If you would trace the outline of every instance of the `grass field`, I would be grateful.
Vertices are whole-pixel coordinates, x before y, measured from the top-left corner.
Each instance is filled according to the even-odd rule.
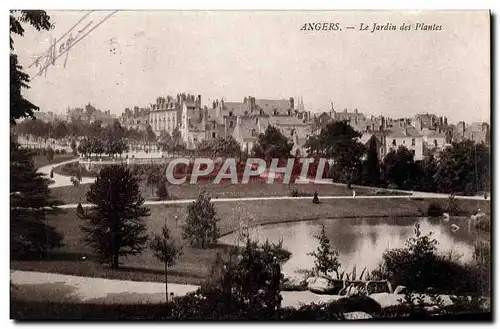
[[[217,202],[215,205],[218,216],[221,220],[218,224],[221,234],[227,234],[239,228],[240,219],[245,219],[256,225],[293,221],[321,219],[325,218],[336,220],[357,217],[416,217],[425,212],[430,202],[439,202],[445,206],[447,200],[438,199],[434,200],[427,199],[417,200],[409,199],[348,199],[326,200],[315,206],[310,200],[284,200],[229,202]],[[164,282],[163,265],[158,263],[149,250],[140,255],[122,259],[123,269],[112,271],[107,266],[94,263],[91,249],[82,243],[81,222],[76,215],[75,209],[70,209],[49,221],[65,235],[65,245],[57,254],[53,254],[49,260],[11,260],[11,269],[40,271],[128,280]],[[169,270],[169,282],[177,283],[200,284],[210,275],[210,270],[218,252],[225,253],[229,247],[225,245],[214,245],[206,249],[197,249],[186,246],[178,263]],[[184,223],[187,205],[150,205],[151,215],[146,221],[149,233],[159,233],[165,222],[170,227],[173,238],[181,243],[181,228]],[[478,208],[489,210],[490,202],[482,200],[458,200],[463,211],[470,212]],[[82,255],[88,259],[82,260]]]
[[[345,186],[341,185],[321,184],[268,184],[264,182],[252,181],[247,184],[232,184],[228,183],[218,184],[204,183],[194,184],[172,185],[168,186],[169,199],[175,200],[182,199],[195,199],[201,191],[206,191],[212,198],[225,198],[279,196],[291,196],[292,190],[297,189],[300,196],[313,196],[316,190],[320,196],[351,196],[353,192]],[[86,202],[86,192],[90,189],[90,184],[81,185],[77,188],[70,186],[58,187],[51,189],[51,193],[60,200],[68,204],[82,202]],[[146,186],[144,182],[140,182],[140,189],[142,194],[146,200],[157,200],[156,189]],[[377,188],[365,187],[355,189],[357,195],[375,195]]]

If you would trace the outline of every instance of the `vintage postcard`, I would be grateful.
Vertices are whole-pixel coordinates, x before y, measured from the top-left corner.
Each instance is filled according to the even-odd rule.
[[[11,320],[360,320],[491,320],[492,265],[491,254],[491,12],[487,11],[205,11],[10,10],[10,276]]]

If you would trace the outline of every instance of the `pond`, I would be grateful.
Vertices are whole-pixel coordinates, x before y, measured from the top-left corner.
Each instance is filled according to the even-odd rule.
[[[351,218],[349,219],[336,219],[276,224],[255,227],[250,229],[251,238],[262,243],[268,240],[276,244],[282,239],[284,248],[292,253],[292,257],[283,266],[283,272],[292,273],[299,269],[312,269],[314,265],[314,259],[308,253],[315,251],[319,244],[318,240],[313,236],[321,234],[322,223],[325,227],[325,232],[330,241],[332,247],[339,252],[339,259],[343,270],[350,272],[355,265],[358,273],[365,267],[369,270],[375,269],[381,260],[383,252],[389,249],[404,247],[407,239],[414,235],[414,225],[419,222],[422,235],[431,232],[438,241],[438,253],[449,254],[463,262],[472,260],[474,248],[474,244],[477,240],[486,238],[486,235],[473,230],[468,229],[467,220],[463,218],[453,218],[448,222],[438,219],[416,218]],[[232,233],[219,239],[220,242],[230,244],[238,244],[238,233]],[[461,228],[455,232],[452,228],[453,223]]]

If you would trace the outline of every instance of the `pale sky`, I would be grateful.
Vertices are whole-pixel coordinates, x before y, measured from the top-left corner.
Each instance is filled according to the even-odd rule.
[[[48,68],[47,74],[35,78],[25,96],[46,111],[63,113],[67,107],[81,107],[90,102],[98,108],[119,114],[127,107],[144,106],[155,101],[156,97],[183,92],[202,95],[202,103],[209,105],[213,99],[223,97],[227,101],[242,101],[245,96],[275,99],[303,96],[306,109],[316,112],[330,110],[332,101],[337,110],[356,108],[366,114],[400,117],[428,112],[448,117],[450,122],[490,121],[490,34],[489,15],[488,11],[409,12],[405,13],[357,11],[218,11],[119,11],[99,26],[70,50],[64,69],[64,55]],[[49,13],[56,28],[48,32],[37,32],[29,27],[24,37],[15,39],[15,48],[26,71],[33,76],[37,71],[36,67],[27,68],[36,55],[41,55],[50,45],[50,40],[61,36],[85,15],[86,11],[58,11]],[[303,24],[313,22],[338,23],[342,31],[300,31]],[[403,22],[414,25],[418,23],[442,25],[442,31],[400,31],[399,27]],[[398,31],[371,31],[373,23],[397,25]],[[111,12],[92,12],[79,27],[92,20],[95,24]],[[370,31],[358,31],[360,23],[368,24]],[[348,30],[346,26],[355,26],[355,30]]]

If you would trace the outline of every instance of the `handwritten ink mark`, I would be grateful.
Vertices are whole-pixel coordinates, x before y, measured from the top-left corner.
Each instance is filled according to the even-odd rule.
[[[119,10],[115,10],[100,21],[88,31],[81,36],[79,35],[83,32],[94,22],[91,21],[81,29],[80,29],[75,37],[70,33],[83,19],[89,15],[92,11],[88,13],[83,17],[69,30],[61,37],[57,40],[55,40],[46,52],[41,56],[36,58],[35,60],[29,67],[36,65],[36,67],[40,67],[38,73],[36,74],[34,78],[43,74],[46,76],[47,71],[49,66],[52,65],[54,66],[57,59],[63,55],[66,54],[63,68],[66,66],[69,50],[77,44],[99,26]],[[59,41],[65,37],[70,32],[68,39],[59,46],[59,52],[57,55],[56,45]],[[40,59],[45,59],[44,63],[40,66]]]

